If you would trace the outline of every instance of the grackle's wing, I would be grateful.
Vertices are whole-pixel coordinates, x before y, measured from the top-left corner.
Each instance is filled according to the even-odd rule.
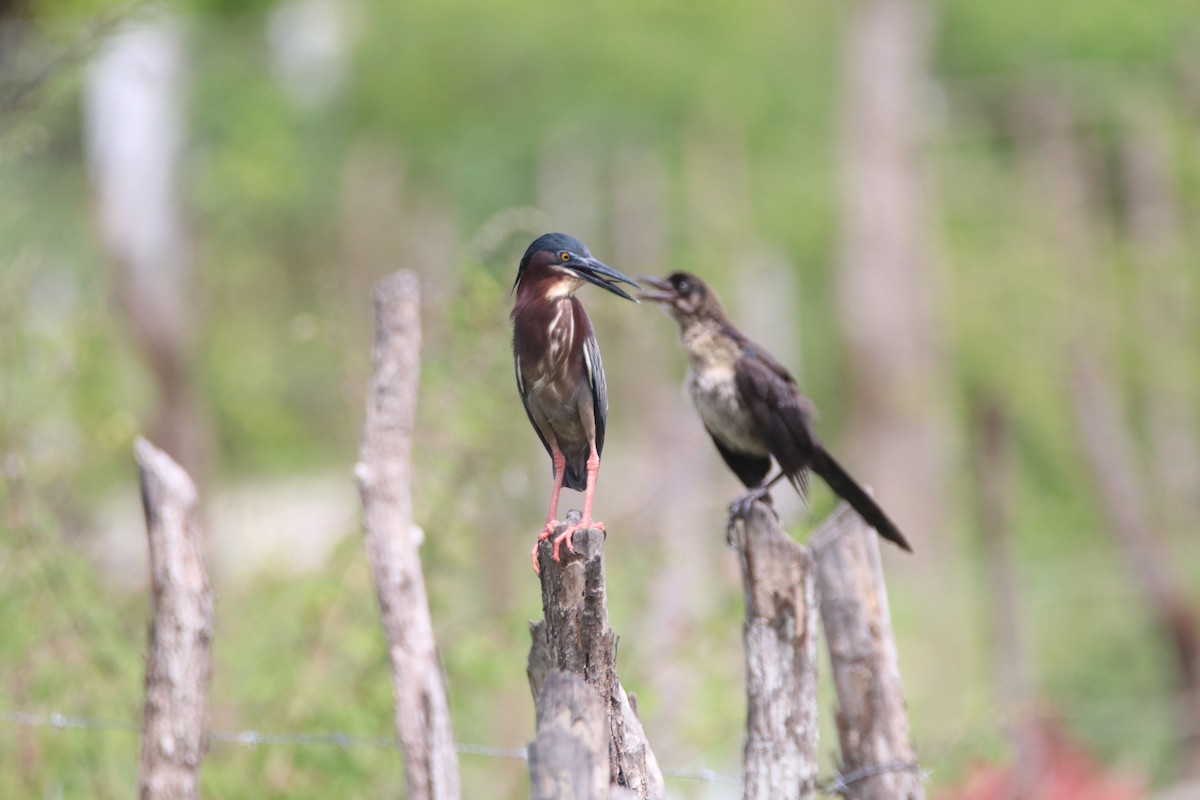
[[[810,401],[800,393],[790,374],[769,356],[746,346],[735,366],[735,379],[738,391],[754,421],[762,432],[770,451],[791,483],[803,493],[806,487],[806,468],[810,466],[817,443],[810,429],[810,422],[816,414]]]
[[[811,431],[810,422],[815,416],[815,410],[810,401],[800,393],[790,375],[772,359],[745,347],[735,369],[737,387],[752,416],[765,434],[769,448],[791,483],[804,493],[808,468],[820,475],[835,493],[850,504],[862,518],[881,535],[911,553],[911,547],[898,528],[872,498],[824,448]]]
[[[728,448],[706,425],[706,429],[718,451],[727,465],[748,489],[760,486],[770,470],[771,460],[769,456],[754,455]]]

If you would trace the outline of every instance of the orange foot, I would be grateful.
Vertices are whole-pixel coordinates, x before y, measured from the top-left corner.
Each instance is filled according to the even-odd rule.
[[[560,534],[554,539],[552,556],[555,561],[560,561],[559,550],[560,545],[565,542],[568,552],[574,552],[572,541],[573,535],[580,530],[592,528],[605,532],[605,525],[601,522],[594,522],[582,520],[577,524],[569,526]]]
[[[561,523],[554,519],[548,519],[543,528],[539,533],[536,540],[531,553],[533,568],[535,574],[540,574],[539,555],[539,547],[541,542],[551,537],[554,531]]]

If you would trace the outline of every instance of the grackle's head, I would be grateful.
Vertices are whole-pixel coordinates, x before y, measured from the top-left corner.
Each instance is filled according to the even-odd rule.
[[[663,279],[640,277],[640,282],[653,288],[640,294],[641,299],[655,302],[661,305],[681,324],[690,320],[704,316],[723,317],[723,312],[716,296],[703,281],[694,275],[684,272],[676,272]]]

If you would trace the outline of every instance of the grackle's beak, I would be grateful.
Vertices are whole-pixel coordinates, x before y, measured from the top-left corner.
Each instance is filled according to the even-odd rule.
[[[667,304],[673,302],[678,296],[678,294],[670,282],[666,280],[643,276],[639,276],[638,280],[643,284],[653,287],[654,291],[644,291],[640,293],[640,299],[647,300],[663,304]]]

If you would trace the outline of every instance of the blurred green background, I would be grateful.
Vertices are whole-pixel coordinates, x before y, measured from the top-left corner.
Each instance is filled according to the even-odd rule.
[[[778,353],[822,412],[821,436],[893,509],[906,507],[871,454],[872,409],[854,401],[872,375],[852,334],[880,310],[846,292],[856,134],[856,102],[849,30],[870,2],[634,2],[213,0],[153,6],[92,0],[0,3],[0,614],[0,709],[138,723],[149,604],[131,439],[142,432],[171,449],[195,474],[204,494],[217,601],[212,723],[216,730],[391,735],[387,661],[360,535],[352,474],[370,365],[372,282],[402,266],[422,275],[426,322],[414,489],[431,604],[459,742],[517,748],[532,738],[533,716],[524,674],[528,621],[541,613],[527,554],[550,492],[549,464],[522,412],[510,372],[508,294],[521,251],[540,232],[565,229],[628,275],[688,269],[709,279],[747,330]],[[905,406],[940,499],[898,519],[918,543],[916,556],[884,555],[914,738],[934,793],[953,787],[977,762],[1011,762],[1010,732],[1031,706],[1046,711],[1107,768],[1157,791],[1188,772],[1177,660],[1120,549],[1102,463],[1134,483],[1136,503],[1182,600],[1200,605],[1200,224],[1200,10],[1191,0],[1061,2],[946,0],[908,8],[924,25],[910,97],[911,161],[921,291],[906,302],[921,331],[920,406]],[[659,311],[583,290],[606,359],[612,404],[596,514],[608,524],[609,598],[624,685],[634,692],[662,766],[738,771],[743,721],[740,584],[724,538],[724,507],[737,492],[678,388],[684,372],[672,325]],[[377,797],[402,793],[401,760],[388,748],[215,743],[204,766],[204,794],[213,797]],[[137,735],[120,729],[65,730],[0,722],[0,796],[127,797],[136,787]],[[1121,459],[1089,458],[1077,365],[1097,365],[1120,426],[1100,441]],[[522,762],[462,754],[464,797],[527,797]],[[809,511],[781,496],[781,511],[800,540],[834,503],[815,486]],[[739,797],[737,786],[671,777],[672,797]],[[997,545],[1011,557],[1012,600],[988,587]],[[826,723],[821,751],[832,775],[837,735]],[[999,645],[1004,619],[1016,627],[1016,652]],[[996,459],[981,441],[999,430]],[[983,541],[991,519],[1005,536]]]

